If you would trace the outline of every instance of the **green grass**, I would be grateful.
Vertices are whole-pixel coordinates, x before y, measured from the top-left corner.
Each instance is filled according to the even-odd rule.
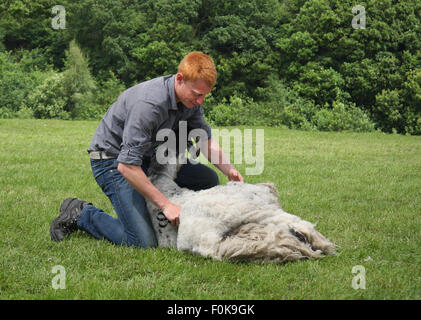
[[[221,262],[167,249],[139,249],[115,246],[106,241],[98,241],[80,231],[61,243],[52,242],[48,232],[50,222],[56,217],[59,206],[64,198],[72,196],[88,200],[111,213],[113,208],[92,177],[86,149],[98,122],[87,122],[22,120],[0,120],[0,299],[421,299],[421,137],[415,137],[374,133],[365,134],[304,132],[283,129],[265,128],[265,169],[262,175],[245,177],[248,183],[271,181],[276,184],[284,210],[318,224],[316,228],[340,247],[337,255],[318,260],[305,260],[292,263],[267,265]],[[52,286],[52,269],[56,264],[66,268],[66,288],[55,290]],[[352,267],[362,265],[366,271],[366,289],[352,289]],[[243,174],[245,166],[238,165]]]

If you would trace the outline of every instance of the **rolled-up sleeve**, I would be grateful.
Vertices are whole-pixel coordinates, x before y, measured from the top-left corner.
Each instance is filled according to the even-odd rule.
[[[144,155],[148,153],[151,149],[153,144],[152,140],[153,138],[153,133],[157,125],[159,114],[153,104],[152,104],[143,101],[135,106],[129,109],[124,126],[123,135],[120,151],[117,161],[122,163],[140,166],[142,165]]]

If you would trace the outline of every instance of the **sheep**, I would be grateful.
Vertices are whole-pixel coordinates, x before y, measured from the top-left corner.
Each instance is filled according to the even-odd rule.
[[[209,189],[198,191],[194,191],[184,188],[180,188],[174,181],[180,165],[176,163],[161,165],[156,160],[151,163],[148,173],[149,180],[172,202],[182,207],[179,227],[172,226],[159,208],[147,199],[147,206],[157,238],[159,247],[172,247],[195,254],[220,260],[258,262],[264,263],[293,261],[305,258],[320,258],[327,254],[335,254],[336,246],[318,232],[310,222],[301,219],[297,216],[284,212],[281,207],[277,189],[273,183],[250,184],[239,182],[229,182],[225,185],[219,185]]]

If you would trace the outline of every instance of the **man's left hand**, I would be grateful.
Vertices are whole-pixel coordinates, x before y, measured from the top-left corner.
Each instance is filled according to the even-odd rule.
[[[240,173],[235,169],[230,169],[227,176],[228,176],[229,181],[235,181],[244,182],[244,179]]]

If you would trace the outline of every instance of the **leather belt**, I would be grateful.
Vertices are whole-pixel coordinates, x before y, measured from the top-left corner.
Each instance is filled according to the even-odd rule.
[[[101,151],[92,151],[89,153],[90,159],[97,160],[106,159],[110,159],[117,158],[117,156],[115,155],[106,154],[105,152]]]

